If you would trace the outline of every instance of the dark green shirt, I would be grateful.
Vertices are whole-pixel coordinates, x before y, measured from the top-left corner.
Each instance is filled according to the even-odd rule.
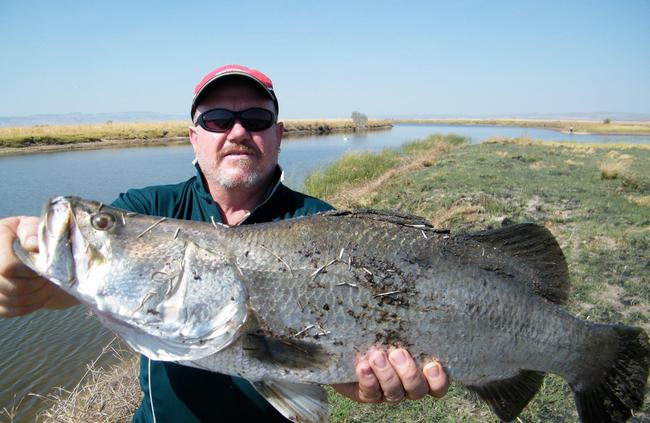
[[[140,383],[144,396],[142,402],[133,419],[136,423],[191,422],[224,422],[245,419],[268,422],[287,422],[284,418],[244,379],[179,365],[174,363],[155,361],[141,355]],[[139,213],[156,216],[208,222],[213,218],[215,222],[223,222],[220,212],[206,188],[199,170],[197,175],[180,184],[157,186],[130,190],[122,194],[112,203],[115,207]],[[263,202],[254,209],[241,224],[249,224],[294,218],[332,209],[330,205],[320,200],[289,189],[281,183],[281,170],[277,168],[275,183]]]

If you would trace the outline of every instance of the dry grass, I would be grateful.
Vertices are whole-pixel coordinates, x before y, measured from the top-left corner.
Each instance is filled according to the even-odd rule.
[[[465,125],[469,126],[476,125],[505,126],[532,127],[557,130],[565,133],[588,134],[592,133],[609,134],[622,134],[637,135],[650,134],[650,122],[611,122],[606,124],[601,121],[577,120],[551,120],[519,119],[401,119],[393,121],[397,123],[418,123],[448,125]]]
[[[137,379],[138,371],[139,356],[130,351],[114,347],[113,342],[108,345],[97,359],[88,365],[86,373],[76,386],[70,391],[60,388],[41,398],[53,405],[37,416],[37,421],[49,423],[109,422],[113,423],[130,422],[135,411],[139,405],[142,395]],[[113,354],[118,363],[107,368],[97,367],[98,360],[106,354]]]
[[[532,170],[539,170],[548,168],[552,168],[556,167],[556,166],[545,164],[544,162],[540,161],[530,164],[529,167]]]
[[[477,216],[485,214],[485,210],[483,206],[479,204],[470,204],[464,201],[453,205],[436,214],[428,216],[430,221],[435,228],[448,228],[455,222],[469,222],[478,220]]]
[[[101,124],[59,125],[39,125],[31,127],[0,127],[0,146],[7,147],[23,147],[37,145],[66,144],[96,142],[106,140],[124,140],[181,138],[187,138],[190,121],[168,121],[162,122],[105,123]],[[341,131],[354,131],[354,125],[351,119],[321,119],[319,120],[288,120],[284,122],[285,134],[326,133]],[[368,120],[368,130],[388,128],[392,125],[386,120]]]
[[[177,121],[167,122],[106,123],[102,124],[58,125],[39,125],[31,127],[10,127],[0,128],[0,146],[21,146],[39,144],[62,144],[67,143],[97,141],[105,139],[138,139],[182,137],[187,136],[189,122]]]
[[[650,195],[646,196],[629,196],[625,198],[630,202],[641,206],[650,208]]]
[[[14,393],[14,397],[12,403],[9,407],[4,407],[0,412],[0,417],[6,417],[6,421],[12,423],[15,421],[17,415],[23,401],[24,397],[17,402],[16,401],[16,396]]]
[[[615,159],[606,159],[599,163],[599,167],[600,173],[602,179],[616,179],[624,175],[628,171],[629,165],[627,162]]]
[[[333,132],[349,132],[354,131],[354,125],[352,119],[330,119],[310,120],[307,119],[303,120],[284,120],[284,129],[285,135],[301,134],[310,133],[323,134]],[[391,128],[391,121],[385,120],[369,119],[367,125],[368,130]]]

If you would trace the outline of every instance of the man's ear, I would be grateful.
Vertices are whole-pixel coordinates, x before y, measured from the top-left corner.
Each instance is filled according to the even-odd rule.
[[[281,142],[284,131],[284,127],[283,122],[278,122],[275,126],[277,140],[278,138],[279,142]]]
[[[194,126],[189,126],[188,129],[188,133],[190,142],[194,148],[194,146],[198,137],[197,130],[198,129]]]

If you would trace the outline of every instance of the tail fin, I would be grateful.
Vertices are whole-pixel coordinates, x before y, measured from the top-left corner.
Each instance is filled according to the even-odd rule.
[[[618,345],[617,354],[613,365],[605,373],[599,384],[588,386],[572,385],[577,408],[582,423],[615,423],[628,421],[632,414],[632,410],[638,410],[643,403],[650,362],[650,348],[646,333],[640,328],[624,326],[610,326],[614,331],[618,339]]]

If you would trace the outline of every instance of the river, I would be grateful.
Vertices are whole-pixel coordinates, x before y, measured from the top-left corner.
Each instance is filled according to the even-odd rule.
[[[0,157],[0,199],[0,216],[39,214],[42,205],[47,198],[59,195],[75,195],[108,203],[127,188],[178,182],[186,179],[194,174],[192,149],[188,146],[180,146],[110,149]],[[112,335],[87,314],[83,307],[79,306],[63,311],[40,311],[28,316],[0,321],[0,411],[20,403],[14,422],[31,421],[46,404],[32,393],[46,395],[55,387],[72,388],[86,371],[85,365],[98,357],[104,346],[110,342]],[[323,136],[309,136],[284,140],[279,160],[285,171],[285,183],[292,188],[301,189],[307,173],[334,161],[348,151],[378,151],[385,148],[397,147],[407,141],[424,138],[435,133],[452,133],[469,137],[474,144],[496,136],[517,137],[524,136],[540,140],[597,143],[621,142],[650,144],[650,136],[570,135],[550,130],[531,128],[480,126],[396,125],[392,130],[369,132],[365,134],[338,134]],[[0,422],[7,418],[1,413]]]

